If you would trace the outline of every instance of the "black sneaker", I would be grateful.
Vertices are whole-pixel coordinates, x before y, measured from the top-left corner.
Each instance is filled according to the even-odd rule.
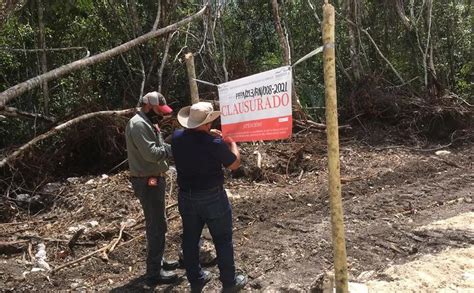
[[[180,264],[179,263],[178,261],[170,260],[163,260],[162,267],[163,270],[170,271],[178,269]]]
[[[191,284],[191,292],[194,293],[200,293],[206,284],[212,279],[212,275],[211,272],[207,271],[203,271],[203,279],[201,283],[199,284]]]
[[[230,287],[226,287],[222,289],[222,292],[225,293],[233,293],[238,292],[242,289],[243,289],[247,282],[248,281],[246,276],[241,274],[240,274],[236,276],[236,282],[234,286]]]
[[[171,284],[175,283],[178,279],[178,275],[172,272],[161,269],[159,275],[153,276],[148,276],[145,281],[146,285],[151,286],[156,286],[159,284]]]

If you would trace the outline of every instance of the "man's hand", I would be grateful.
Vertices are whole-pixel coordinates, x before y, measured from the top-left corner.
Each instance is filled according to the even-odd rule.
[[[230,149],[233,145],[237,146],[236,142],[230,137],[224,137],[223,140],[229,147]]]
[[[222,138],[222,132],[220,130],[216,129],[210,129],[210,134],[215,137]]]
[[[233,139],[232,137],[226,136],[228,137],[223,137],[223,141],[228,145],[228,147],[232,149],[233,147],[237,148],[237,144],[236,143]]]

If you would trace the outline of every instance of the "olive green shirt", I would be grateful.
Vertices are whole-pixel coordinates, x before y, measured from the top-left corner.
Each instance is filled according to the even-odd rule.
[[[157,176],[169,169],[166,159],[172,156],[171,146],[164,142],[161,132],[153,124],[143,112],[140,111],[130,119],[126,127],[125,132],[128,161],[131,176],[136,177],[142,177]]]

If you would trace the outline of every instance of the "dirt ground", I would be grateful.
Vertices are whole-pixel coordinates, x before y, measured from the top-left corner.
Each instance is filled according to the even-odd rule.
[[[471,143],[447,149],[450,153],[437,155],[434,150],[385,145],[370,146],[354,139],[342,138],[341,143],[341,176],[350,281],[364,283],[374,292],[474,292],[474,244],[473,195],[474,191],[473,148]],[[117,292],[153,291],[144,287],[140,276],[144,273],[145,245],[141,210],[127,179],[127,171],[108,176],[71,178],[50,184],[35,193],[40,199],[25,198],[10,202],[10,208],[15,214],[9,223],[0,223],[0,242],[17,244],[3,245],[0,259],[0,291],[89,290],[111,290]],[[246,144],[242,146],[243,169],[230,177],[226,184],[233,207],[235,256],[238,269],[248,274],[250,281],[245,290],[296,292],[314,290],[321,275],[332,269],[332,252],[328,197],[325,137],[316,133],[297,137],[287,142]],[[176,198],[175,173],[169,171],[168,212],[169,225],[167,254],[169,258],[177,258],[180,244],[180,220],[175,206]],[[44,243],[48,264],[52,270],[35,272],[33,268],[42,266],[34,259],[40,243]],[[156,291],[181,292],[189,289],[183,270],[177,270],[182,277],[178,284],[155,287]],[[204,290],[212,292],[220,289],[217,267],[212,266],[213,279]],[[79,236],[71,250],[68,245],[73,235]],[[259,155],[263,161],[260,169],[256,166]],[[73,265],[68,262],[90,255]],[[98,248],[104,251],[93,254]]]

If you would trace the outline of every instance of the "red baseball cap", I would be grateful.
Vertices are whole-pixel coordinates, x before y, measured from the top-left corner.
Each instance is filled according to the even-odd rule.
[[[143,104],[149,104],[157,107],[161,113],[166,114],[164,115],[169,114],[173,112],[172,108],[168,106],[165,97],[160,93],[156,91],[154,91],[148,93],[139,100]]]

